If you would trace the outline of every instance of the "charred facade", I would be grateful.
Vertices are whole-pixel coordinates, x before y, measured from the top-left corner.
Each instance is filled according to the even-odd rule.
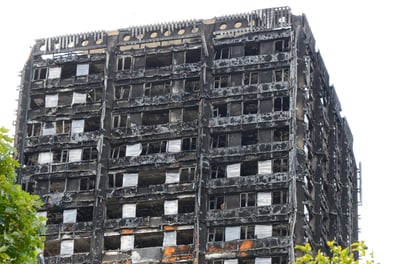
[[[279,264],[292,262],[295,255],[293,245],[307,242],[326,251],[326,240],[335,240],[344,247],[358,239],[358,225],[359,175],[352,148],[352,135],[346,120],[340,115],[341,107],[320,54],[315,49],[314,39],[305,16],[294,16],[288,7],[259,10],[244,14],[224,16],[208,20],[196,20],[128,28],[109,32],[92,32],[37,40],[23,71],[15,142],[21,164],[18,180],[25,190],[40,195],[45,203],[40,214],[47,216],[46,247],[39,258],[42,263],[137,263]]]

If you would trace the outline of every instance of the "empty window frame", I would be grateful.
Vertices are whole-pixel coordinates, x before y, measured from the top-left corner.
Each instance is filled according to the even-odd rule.
[[[284,223],[286,224],[274,224],[272,227],[272,236],[277,237],[283,236],[287,236],[288,235],[288,231],[289,229],[288,224]]]
[[[94,179],[92,179],[88,177],[84,177],[80,179],[79,180],[79,190],[82,191],[86,191],[93,190],[95,185]]]
[[[84,125],[84,132],[91,132],[99,130],[100,121],[100,117],[91,117],[89,118],[85,118]]]
[[[178,230],[176,233],[176,244],[179,245],[188,245],[193,244],[193,229],[189,229],[185,230]]]
[[[190,213],[194,212],[195,208],[195,198],[193,197],[187,197],[185,198],[180,198],[178,201],[178,213],[181,214],[186,213]]]
[[[111,150],[111,158],[114,159],[121,158],[125,157],[126,151],[126,145],[121,145],[119,146],[114,146]]]
[[[45,68],[35,68],[34,70],[33,79],[34,81],[39,80],[45,80],[47,77],[47,69],[48,71],[47,67],[43,67]]]
[[[118,56],[117,63],[117,71],[123,71],[130,70],[132,65],[132,60],[133,62],[132,56],[120,55],[122,56]]]
[[[55,256],[60,255],[60,251],[61,245],[60,240],[46,240],[44,244],[44,257]]]
[[[222,103],[218,104],[214,104],[213,107],[213,117],[227,117],[228,115],[227,104],[225,103]]]
[[[114,89],[114,99],[117,100],[128,100],[130,96],[131,86],[132,85],[122,85],[120,86],[115,86]]]
[[[122,218],[122,204],[108,204],[106,207],[106,215],[107,219],[117,219]]]
[[[284,96],[286,97],[280,97],[274,98],[273,105],[274,103],[274,111],[289,111],[290,105],[290,101],[288,96]]]
[[[244,240],[247,239],[254,239],[255,237],[255,229],[254,225],[248,225],[244,226],[241,226],[240,229],[240,239]]]
[[[288,257],[286,256],[273,256],[271,259],[272,263],[271,261],[271,264],[287,264],[288,262]]]
[[[38,95],[40,96],[31,96],[30,107],[31,110],[40,109],[40,108],[45,106],[45,97],[42,95]]]
[[[160,53],[156,54],[147,54],[146,57],[145,67],[149,69],[152,68],[157,68],[161,67],[170,66],[172,63],[172,54],[170,53]]]
[[[224,241],[224,227],[210,227],[208,230],[208,241],[211,242],[220,241]]]
[[[123,186],[123,174],[121,173],[115,173],[111,174],[108,174],[108,187],[111,188],[118,188]]]
[[[200,62],[201,58],[201,49],[199,48],[195,49],[191,49],[186,51],[185,54],[185,63],[196,63]]]
[[[145,155],[161,153],[166,153],[167,149],[167,141],[156,141],[158,142],[154,142],[144,143],[142,146],[142,150],[141,155]]]
[[[243,176],[249,176],[256,175],[258,172],[258,161],[245,161],[240,164],[240,175]]]
[[[167,95],[171,93],[171,81],[160,81],[162,82],[144,83],[144,95],[147,96],[160,96]]]
[[[214,88],[224,88],[229,86],[229,77],[231,76],[227,75],[219,75],[214,77]]]
[[[66,63],[62,65],[61,76],[62,79],[69,78],[70,78],[76,75],[76,66],[78,66],[74,63]],[[50,72],[49,75],[50,77]]]
[[[184,122],[190,122],[198,120],[199,110],[198,112],[198,107],[192,107],[188,108],[183,108],[183,115],[182,117]]]
[[[40,136],[41,134],[41,123],[28,123],[27,126],[27,137],[33,137]]]
[[[96,147],[84,147],[82,151],[82,160],[96,160],[97,158],[97,151]]]
[[[223,59],[227,59],[231,58],[231,51],[230,47],[224,46],[218,46],[216,47],[215,48],[215,54],[214,59],[216,60]]]
[[[282,127],[274,129],[273,134],[273,141],[288,141],[289,139],[289,126],[284,126],[286,127]]]
[[[188,167],[186,168],[181,168],[180,171],[180,181],[181,183],[192,182],[194,180],[195,176],[196,167]]]
[[[153,125],[164,124],[169,123],[169,112],[165,110],[162,110],[160,111],[144,112],[142,118],[142,125]],[[184,116],[185,118],[185,113]]]
[[[126,114],[122,114],[118,115],[114,115],[113,118],[113,128],[126,128],[127,126],[128,115]]]
[[[290,50],[290,45],[289,47],[290,41],[290,39],[288,38],[284,39],[283,39],[275,41],[274,46],[274,51],[277,52],[285,52]]]
[[[50,187],[49,192],[52,193],[60,193],[64,192],[65,188],[65,180],[63,179],[51,179],[50,182]]]
[[[259,73],[257,72],[246,72],[244,73],[243,74],[243,85],[255,85],[259,83]]]
[[[273,168],[272,168],[274,173],[277,172],[287,172],[289,167],[288,164],[288,159],[286,158],[283,158],[279,159],[274,159],[273,162]]]
[[[226,166],[224,165],[212,165],[211,169],[211,173],[210,177],[211,179],[224,178],[226,177]]]
[[[164,215],[164,201],[162,200],[155,200],[157,201],[152,200],[152,201],[139,202],[136,206],[136,217],[159,217]]]
[[[102,100],[102,92],[101,88],[97,89],[91,89],[87,92],[86,103],[94,103],[101,102]]]
[[[241,134],[241,145],[243,146],[250,145],[254,145],[258,143],[258,134],[257,130],[252,130],[248,131],[243,131]],[[257,167],[256,168],[257,170]]]
[[[164,235],[163,232],[153,232],[149,233],[136,233],[135,236],[135,243],[134,248],[138,248],[157,247],[162,247],[164,239],[163,240]]]
[[[251,114],[257,114],[258,112],[258,101],[256,100],[253,100],[249,101],[244,101],[243,104],[243,113],[244,115]]]
[[[245,43],[244,51],[244,55],[247,56],[261,55],[260,54],[260,47],[259,43]]]
[[[182,151],[195,151],[197,147],[197,137],[190,137],[188,138],[183,138],[182,141]]]
[[[288,193],[286,190],[280,190],[278,191],[272,191],[272,204],[285,204],[287,203]]]
[[[138,176],[138,187],[148,187],[151,185],[155,185],[164,184],[165,182],[166,177],[166,173],[162,170],[140,170]]]
[[[277,69],[273,70],[273,81],[276,82],[280,82],[289,81],[289,68],[284,68],[280,69]]]
[[[116,250],[120,249],[121,245],[120,237],[119,233],[118,235],[114,234],[110,235],[109,234],[105,234],[104,237],[104,250]]]
[[[198,77],[194,78],[190,78],[186,79],[185,80],[184,86],[185,92],[194,92],[199,91],[200,87],[200,78]]]
[[[55,151],[53,155],[53,162],[56,163],[64,163],[68,162],[68,156],[69,150],[65,149],[64,149],[60,151]]]
[[[240,207],[251,207],[256,206],[256,202],[257,196],[255,192],[249,192],[247,193],[241,193],[240,196],[240,200],[241,202]]]
[[[228,147],[228,135],[224,134],[220,135],[213,135],[211,139],[211,147],[214,148],[219,148]]]
[[[208,206],[209,210],[224,209],[225,205],[225,197],[223,196],[211,196],[209,197]]]

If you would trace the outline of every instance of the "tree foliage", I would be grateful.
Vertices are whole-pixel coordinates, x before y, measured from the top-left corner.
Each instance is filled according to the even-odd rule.
[[[16,178],[16,170],[19,166],[19,162],[12,157],[13,150],[12,143],[12,139],[7,134],[7,129],[0,127],[0,263],[37,263],[36,259],[39,249],[43,249],[43,238],[39,235],[44,232],[44,226],[41,219],[37,216],[37,210],[41,207],[42,203],[38,196],[30,194],[22,190],[20,185],[15,184]]]
[[[371,264],[375,263],[373,253],[367,254],[367,248],[366,244],[362,241],[353,243],[350,247],[344,248],[338,245],[335,245],[335,241],[328,241],[327,243],[330,249],[331,256],[327,256],[319,250],[314,254],[310,244],[300,245],[296,245],[295,249],[302,252],[303,256],[296,258],[294,264],[358,264],[360,263]]]

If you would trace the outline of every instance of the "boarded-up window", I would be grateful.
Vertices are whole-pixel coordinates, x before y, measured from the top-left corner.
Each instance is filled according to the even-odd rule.
[[[234,226],[232,227],[225,227],[225,241],[229,241],[233,240],[240,239],[240,226]]]
[[[74,251],[74,240],[65,240],[61,241],[60,255],[72,255]]]
[[[77,209],[70,209],[68,210],[64,210],[63,215],[63,223],[76,223],[77,213]]]
[[[126,251],[131,250],[134,248],[134,235],[123,235],[125,236],[121,236],[120,241],[120,246],[122,251]]]
[[[240,177],[240,172],[241,164],[239,163],[235,163],[237,164],[233,164],[227,165],[227,169],[226,170],[228,179],[230,177]]]
[[[181,139],[176,139],[174,140],[169,140],[167,144],[167,152],[176,153],[181,151]]]
[[[173,232],[165,232],[164,235],[163,242],[163,246],[175,246],[176,244],[176,233],[175,231]]]
[[[136,204],[123,204],[122,209],[122,218],[131,218],[136,217]]]
[[[71,134],[77,133],[81,133],[84,132],[84,120],[72,120],[71,129]]]
[[[256,257],[255,260],[255,264],[272,264],[271,258],[264,258]]]
[[[123,187],[128,187],[137,186],[138,184],[138,174],[136,173],[124,173],[123,176]]]
[[[271,160],[268,160],[264,161],[259,161],[258,164],[258,174],[265,174],[272,173],[272,165]]]
[[[42,135],[44,136],[49,135],[55,135],[56,133],[56,127],[54,122],[50,122],[52,123],[48,123],[44,124],[43,129]]]
[[[45,98],[45,107],[48,108],[53,107],[57,107],[58,103],[58,94],[53,94],[55,95],[46,95]]]
[[[257,206],[267,206],[271,205],[271,193],[269,192],[260,192],[258,193],[257,194]]]
[[[69,151],[69,160],[67,161],[72,162],[76,162],[81,161],[82,153],[82,149],[72,149],[70,150]]]
[[[272,235],[272,225],[255,225],[255,232],[256,238],[260,239],[261,238],[271,237]]]
[[[238,264],[238,259],[227,259],[229,260],[224,260],[224,262],[222,263],[227,264]]]
[[[126,155],[124,156],[136,157],[140,155],[142,151],[142,144],[140,143],[136,143],[138,144],[128,145],[126,147]]]
[[[53,160],[53,153],[51,152],[42,152],[44,153],[39,153],[38,159],[38,163],[41,164],[51,163]]]
[[[178,200],[166,200],[168,201],[164,201],[164,214],[166,215],[170,215],[177,214],[178,212]]]
[[[77,65],[76,72],[76,76],[85,76],[89,74],[89,64],[79,64],[81,65]]]
[[[87,95],[84,93],[77,93],[75,92],[73,93],[72,104],[82,104],[86,103],[86,99]]]
[[[61,67],[51,67],[53,68],[49,68],[48,79],[55,79],[60,78],[61,74]]]
[[[180,176],[179,172],[166,172],[166,176],[165,181],[166,184],[171,183],[178,183],[180,180]]]

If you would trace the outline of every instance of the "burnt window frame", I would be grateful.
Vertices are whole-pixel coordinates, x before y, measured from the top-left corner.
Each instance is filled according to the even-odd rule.
[[[224,74],[220,75],[215,75],[213,79],[213,88],[217,89],[221,88],[225,88],[229,87],[231,82],[230,81],[230,75],[228,74]]]
[[[227,177],[226,166],[227,165],[213,165],[211,166],[210,175],[210,179],[216,179],[225,178]]]
[[[48,67],[41,67],[39,68],[35,68],[34,71],[32,78],[32,81],[37,81],[46,80],[48,75]]]
[[[42,135],[42,123],[36,122],[38,123],[28,123],[27,125],[27,129],[26,136],[29,137],[37,137]]]
[[[290,51],[290,38],[286,38],[282,39],[274,41],[274,53],[282,52],[286,52]]]
[[[245,85],[256,85],[260,83],[260,75],[258,71],[254,71],[252,72],[244,72],[243,75],[242,84]],[[255,82],[253,82],[254,80],[255,78]]]
[[[221,242],[225,240],[225,227],[210,227],[208,228],[208,232],[207,241],[210,242]]]
[[[257,205],[257,193],[255,192],[243,192],[245,193],[240,193],[240,208],[251,207],[256,207]]]
[[[253,225],[243,225],[241,226],[240,227],[240,239],[243,240],[255,239],[255,226]]]
[[[273,82],[288,82],[290,78],[290,68],[281,68],[279,69],[274,69],[273,72]]]
[[[172,90],[172,81],[170,80],[164,80],[166,81],[148,82],[143,83],[143,95],[146,96],[150,97],[153,96],[163,96],[171,94]],[[161,88],[161,93],[157,93],[155,92],[159,90],[155,90],[156,88],[160,89],[158,86],[155,85],[163,86]],[[159,84],[163,83],[162,84],[162,85]]]
[[[108,181],[107,188],[109,189],[122,188],[123,186],[123,173],[117,172],[119,173],[109,173],[108,176]]]
[[[116,114],[112,116],[112,127],[113,129],[122,128],[126,128],[128,123],[128,114]]]
[[[167,151],[167,146],[168,142],[167,140],[163,140],[161,141],[155,141],[144,143],[142,143],[142,150],[141,155],[151,155],[155,154],[166,153]],[[156,148],[158,148],[158,151],[156,151]],[[151,152],[148,151],[151,150]],[[153,150],[154,148],[154,152]]]
[[[210,195],[208,199],[208,210],[221,210],[225,208],[225,203],[226,201],[225,196],[221,195]]]
[[[118,86],[114,86],[114,100],[119,101],[125,101],[129,100],[131,93],[132,86],[130,85],[116,85]]]
[[[214,60],[226,59],[230,59],[232,55],[231,48],[230,46],[217,46],[216,48],[215,46]]]
[[[288,96],[284,96],[280,97],[275,97],[273,100],[273,111],[276,112],[285,111],[289,111],[290,109],[290,97]]]
[[[197,137],[185,137],[183,138],[182,139],[182,146],[181,150],[185,152],[194,151],[198,150],[197,149]]]
[[[211,148],[221,148],[228,147],[228,134],[214,134],[216,135],[212,135],[211,140]]]
[[[113,146],[111,149],[110,157],[111,159],[115,159],[124,158],[126,155],[126,145],[120,145],[118,146]]]
[[[119,55],[117,58],[117,64],[116,62],[117,71],[129,71],[132,69],[133,63],[133,56],[129,55]],[[129,60],[129,61],[126,60],[130,59]]]

